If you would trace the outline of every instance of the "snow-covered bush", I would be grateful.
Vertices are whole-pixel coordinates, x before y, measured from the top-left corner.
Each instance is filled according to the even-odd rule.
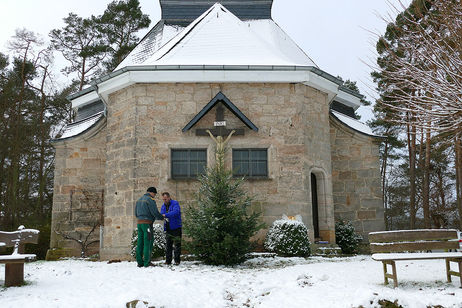
[[[158,224],[154,224],[153,227],[153,234],[154,238],[153,247],[152,251],[151,258],[156,258],[165,256],[166,240],[166,236],[162,225]],[[133,231],[131,244],[132,244],[131,254],[135,259],[136,257],[136,249],[137,245],[138,235],[137,229]]]
[[[343,254],[352,254],[356,253],[359,246],[359,244],[362,240],[362,236],[356,234],[355,229],[351,222],[345,222],[341,220],[336,223],[335,227],[336,243],[341,249]]]
[[[292,220],[285,217],[282,219],[274,221],[267,234],[264,246],[268,251],[277,253],[278,255],[290,257],[294,256],[305,257],[309,256],[311,252],[308,234],[308,230],[301,220],[301,218],[294,220]]]

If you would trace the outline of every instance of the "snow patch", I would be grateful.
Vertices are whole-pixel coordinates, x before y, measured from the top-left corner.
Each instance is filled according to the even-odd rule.
[[[72,123],[67,125],[61,137],[56,140],[68,138],[78,135],[82,133],[91,127],[97,122],[104,116],[104,111],[95,114],[90,117],[85,119],[78,122]]]
[[[384,287],[383,280],[382,264],[372,260],[370,256],[360,256],[345,258],[302,258],[256,257],[239,266],[231,267],[217,267],[204,265],[196,262],[184,261],[177,267],[162,266],[163,261],[155,262],[158,266],[147,268],[136,268],[136,262],[126,262],[114,263],[71,260],[48,262],[42,261],[25,264],[25,279],[28,284],[19,288],[7,288],[0,291],[1,308],[20,307],[125,307],[125,303],[137,300],[149,302],[148,306],[197,308],[236,307],[275,308],[288,307],[294,308],[317,307],[328,307],[342,308],[362,306],[366,308],[379,307],[378,301],[385,299],[392,302],[396,300],[404,307],[416,308],[440,305],[447,308],[460,308],[462,293],[457,280],[452,283],[446,283],[444,260],[417,261],[396,263],[399,278],[399,288],[395,289],[390,285]],[[0,266],[0,277],[4,277],[4,266]]]
[[[368,125],[348,116],[345,115],[339,112],[332,110],[331,109],[331,113],[341,122],[354,130],[355,130],[370,136],[379,137],[379,136],[374,134],[371,129]]]

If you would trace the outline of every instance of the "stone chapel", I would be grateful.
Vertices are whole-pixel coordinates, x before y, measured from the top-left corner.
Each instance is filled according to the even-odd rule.
[[[159,192],[167,191],[184,207],[194,204],[199,185],[196,176],[215,161],[214,142],[207,132],[226,138],[231,131],[235,131],[227,145],[225,164],[239,177],[245,176],[245,188],[255,197],[252,208],[261,212],[268,227],[283,215],[301,215],[309,230],[311,241],[335,242],[335,219],[350,220],[364,237],[368,232],[384,229],[379,162],[379,137],[355,118],[355,110],[361,106],[361,97],[344,87],[341,81],[319,68],[271,18],[272,0],[160,0],[162,18],[113,72],[92,82],[86,89],[69,97],[76,115],[73,123],[67,125],[62,135],[52,141],[56,150],[52,220],[51,248],[63,248],[71,255],[80,255],[79,246],[70,237],[81,236],[82,241],[91,231],[92,251],[99,252],[101,260],[130,258],[131,238],[136,222],[133,214],[135,202],[149,186],[156,186]],[[255,238],[261,242],[267,232],[263,229]],[[160,209],[160,196],[157,201]]]

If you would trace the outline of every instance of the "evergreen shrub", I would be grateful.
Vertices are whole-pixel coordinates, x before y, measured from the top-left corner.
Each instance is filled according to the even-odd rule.
[[[346,222],[342,220],[336,222],[335,228],[336,242],[341,249],[343,254],[353,254],[358,252],[359,245],[362,240],[362,236],[357,234],[353,225],[350,221]]]
[[[161,257],[165,256],[166,242],[166,236],[164,230],[163,225],[158,224],[154,224],[153,227],[153,233],[154,239],[152,252],[151,257],[152,259]],[[136,228],[133,232],[132,236],[131,245],[132,245],[131,254],[135,259],[136,257],[136,251],[138,236],[138,232]]]
[[[275,221],[274,221],[271,227],[268,231],[264,245],[265,249],[271,252],[277,253],[278,255],[288,257],[305,257],[310,256],[311,250],[307,227],[299,220],[280,219]]]
[[[183,228],[190,241],[186,242],[187,250],[193,254],[200,260],[207,264],[216,265],[233,265],[241,263],[247,259],[254,245],[249,239],[264,225],[260,222],[260,213],[250,213],[249,208],[252,200],[242,188],[243,179],[233,178],[232,172],[224,169],[222,163],[208,170],[199,177],[201,185],[197,197],[197,204],[185,208],[185,218],[183,222]]]

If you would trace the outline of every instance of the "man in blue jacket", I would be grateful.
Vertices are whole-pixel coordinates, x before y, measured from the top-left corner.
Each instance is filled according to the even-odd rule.
[[[154,199],[157,193],[156,187],[149,187],[144,195],[137,200],[135,208],[135,215],[137,219],[137,225],[138,237],[136,253],[136,259],[139,267],[146,267],[151,266],[151,256],[153,244],[153,222],[157,219],[162,220],[163,216],[158,211],[156,203]]]
[[[170,194],[167,192],[162,193],[162,198],[164,202],[161,208],[161,213],[165,219],[164,225],[164,229],[166,232],[166,264],[171,264],[172,260],[172,249],[174,245],[174,259],[175,265],[180,265],[181,245],[182,229],[181,210],[178,201],[171,199]]]

